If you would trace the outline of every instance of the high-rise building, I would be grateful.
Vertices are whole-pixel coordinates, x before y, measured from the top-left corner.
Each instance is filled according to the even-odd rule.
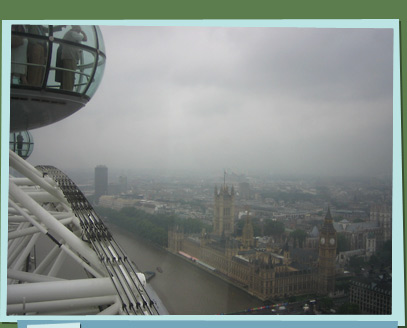
[[[97,204],[100,197],[100,196],[109,194],[108,193],[108,169],[106,166],[102,165],[98,165],[95,169],[95,177],[94,181],[95,185],[95,201]]]
[[[247,182],[243,182],[239,183],[239,194],[240,198],[245,199],[250,199],[251,197],[251,193],[250,184]]]

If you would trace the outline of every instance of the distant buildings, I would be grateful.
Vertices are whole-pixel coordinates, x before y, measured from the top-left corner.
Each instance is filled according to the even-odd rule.
[[[119,176],[119,180],[118,182],[120,190],[120,193],[126,193],[128,190],[128,180],[126,176]]]
[[[215,187],[214,200],[213,234],[207,234],[204,230],[200,236],[185,235],[179,228],[175,227],[168,232],[168,248],[171,252],[194,259],[212,272],[229,278],[231,282],[245,289],[251,294],[263,300],[280,298],[311,293],[319,293],[326,295],[334,292],[335,284],[336,233],[332,225],[332,219],[328,210],[319,238],[319,256],[303,253],[292,256],[288,244],[259,247],[254,237],[249,215],[247,215],[242,237],[233,237],[234,189],[223,185],[219,191]],[[316,250],[311,250],[315,255]]]
[[[351,282],[349,298],[350,302],[358,305],[361,313],[372,314],[392,314],[392,286],[391,279],[382,274],[375,279],[356,280]]]
[[[392,232],[392,220],[391,207],[384,205],[373,205],[371,208],[369,220],[370,221],[354,222],[344,219],[338,222],[333,222],[333,226],[337,234],[343,236],[346,241],[348,247],[347,251],[359,251],[363,250],[367,256],[374,254],[386,241],[391,240]],[[320,236],[320,232],[315,225],[312,230],[308,235],[306,242],[306,247],[315,248],[318,240]]]
[[[133,207],[137,209],[141,210],[147,213],[152,214],[157,213],[162,205],[156,202],[152,201],[148,201],[131,197],[120,197],[112,195],[104,195],[100,196],[98,205],[102,207],[110,208],[116,210],[120,210],[127,207]]]
[[[109,183],[108,188],[108,194],[111,195],[123,195],[127,194],[129,190],[128,187],[128,181],[126,176],[119,176],[117,182]]]
[[[108,169],[106,166],[102,165],[98,165],[95,169],[95,175],[94,179],[95,189],[95,201],[96,205],[99,201],[99,198],[103,195],[107,195],[108,193]]]
[[[370,221],[372,222],[376,222],[383,232],[382,238],[382,242],[383,241],[391,240],[392,236],[392,207],[384,204],[377,204],[371,207],[370,216]]]
[[[251,194],[250,185],[248,182],[243,182],[239,183],[239,195],[241,199],[245,199],[247,200],[251,198]]]
[[[99,200],[99,205],[119,210],[124,207],[133,207],[149,213],[163,213],[175,215],[181,219],[197,218],[213,226],[212,234],[205,231],[197,235],[186,234],[182,229],[174,227],[168,231],[168,250],[190,260],[219,276],[228,278],[231,282],[262,300],[286,299],[291,296],[307,294],[316,294],[343,297],[346,291],[351,303],[358,304],[361,312],[375,314],[391,312],[391,278],[379,283],[375,277],[361,277],[370,270],[366,267],[357,272],[350,268],[350,264],[359,259],[362,263],[380,250],[387,240],[391,240],[392,217],[390,205],[375,203],[376,199],[370,200],[357,208],[345,206],[339,210],[334,208],[324,212],[321,203],[313,202],[280,202],[267,198],[269,202],[243,197],[245,185],[239,184],[237,190],[225,183],[213,189],[207,184],[196,187],[177,181],[165,184],[152,181],[138,187],[135,193],[125,192],[127,183],[125,177],[120,177],[118,183],[109,185],[109,195],[102,195]],[[267,220],[278,221],[284,224],[285,230],[281,239],[271,235],[264,236],[264,224]],[[289,233],[297,230],[310,231],[301,248],[296,247]],[[255,237],[254,231],[261,231],[261,237]],[[256,184],[254,190],[261,190]],[[348,285],[343,289],[345,279]],[[391,274],[391,267],[386,269]]]

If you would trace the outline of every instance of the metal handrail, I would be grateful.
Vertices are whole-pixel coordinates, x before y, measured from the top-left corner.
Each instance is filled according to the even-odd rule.
[[[79,75],[86,78],[86,82],[78,83],[74,84],[74,89],[78,89],[79,86],[84,86],[88,85],[91,79],[92,74],[86,73],[83,72],[84,68],[82,68],[87,66],[92,67],[90,63],[85,65],[79,66],[81,70],[74,70],[61,67],[50,67],[50,72],[51,70],[58,71],[56,70],[61,71],[71,72]],[[37,64],[31,63],[24,63],[11,61],[12,64],[28,66],[37,67],[41,67],[45,69],[46,65]],[[55,85],[46,83],[46,87],[49,88],[54,89],[59,87],[59,85]],[[20,84],[12,83],[12,79],[11,81],[11,85],[22,85]],[[79,93],[81,92],[76,92]]]

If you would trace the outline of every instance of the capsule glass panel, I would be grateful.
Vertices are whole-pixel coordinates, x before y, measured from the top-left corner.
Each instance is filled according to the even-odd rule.
[[[11,84],[22,85],[26,85],[27,83],[26,76],[27,78],[27,58],[28,40],[25,34],[25,25],[12,25],[11,50],[11,76],[10,78]]]
[[[46,70],[48,58],[48,52],[49,50],[48,43],[42,39],[34,37],[28,37],[27,62],[27,85],[35,87],[41,87],[44,81]]]
[[[24,25],[25,27],[26,33],[35,36],[47,37],[48,38],[50,30],[49,25]]]
[[[27,159],[31,154],[33,150],[34,146],[33,138],[30,132],[26,131],[22,131],[22,132],[15,133],[11,133],[10,136],[10,149],[24,159]]]
[[[97,26],[63,25],[13,25],[11,38],[10,115],[10,131],[15,132],[33,129],[51,124],[71,115],[84,106],[91,99],[98,87],[103,76],[105,61],[104,44],[100,30]]]
[[[103,74],[105,61],[104,44],[99,28],[94,26],[64,25],[49,26],[45,25],[12,25],[11,63],[11,85],[21,87],[25,86],[32,87],[38,87],[83,95],[91,97],[97,89]]]
[[[47,87],[50,88],[56,89],[60,89],[61,85],[63,68],[62,69],[61,55],[62,45],[58,42],[53,42],[52,47],[53,47],[50,65],[48,75]]]
[[[93,80],[88,89],[86,93],[89,97],[92,97],[94,93],[95,93],[101,82],[105,67],[105,56],[101,53],[99,53],[98,57],[98,61],[96,64],[95,70],[95,74]]]

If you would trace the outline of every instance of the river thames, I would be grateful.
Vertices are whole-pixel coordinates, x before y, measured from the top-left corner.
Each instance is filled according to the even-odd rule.
[[[211,274],[191,263],[170,253],[165,250],[138,238],[134,235],[109,223],[108,227],[114,238],[123,248],[127,254],[130,260],[134,262],[139,270],[143,272],[148,271],[155,272],[155,276],[149,282],[166,307],[169,313],[173,315],[205,315],[228,314],[243,311],[250,308],[262,306],[263,302],[234,286]]]

